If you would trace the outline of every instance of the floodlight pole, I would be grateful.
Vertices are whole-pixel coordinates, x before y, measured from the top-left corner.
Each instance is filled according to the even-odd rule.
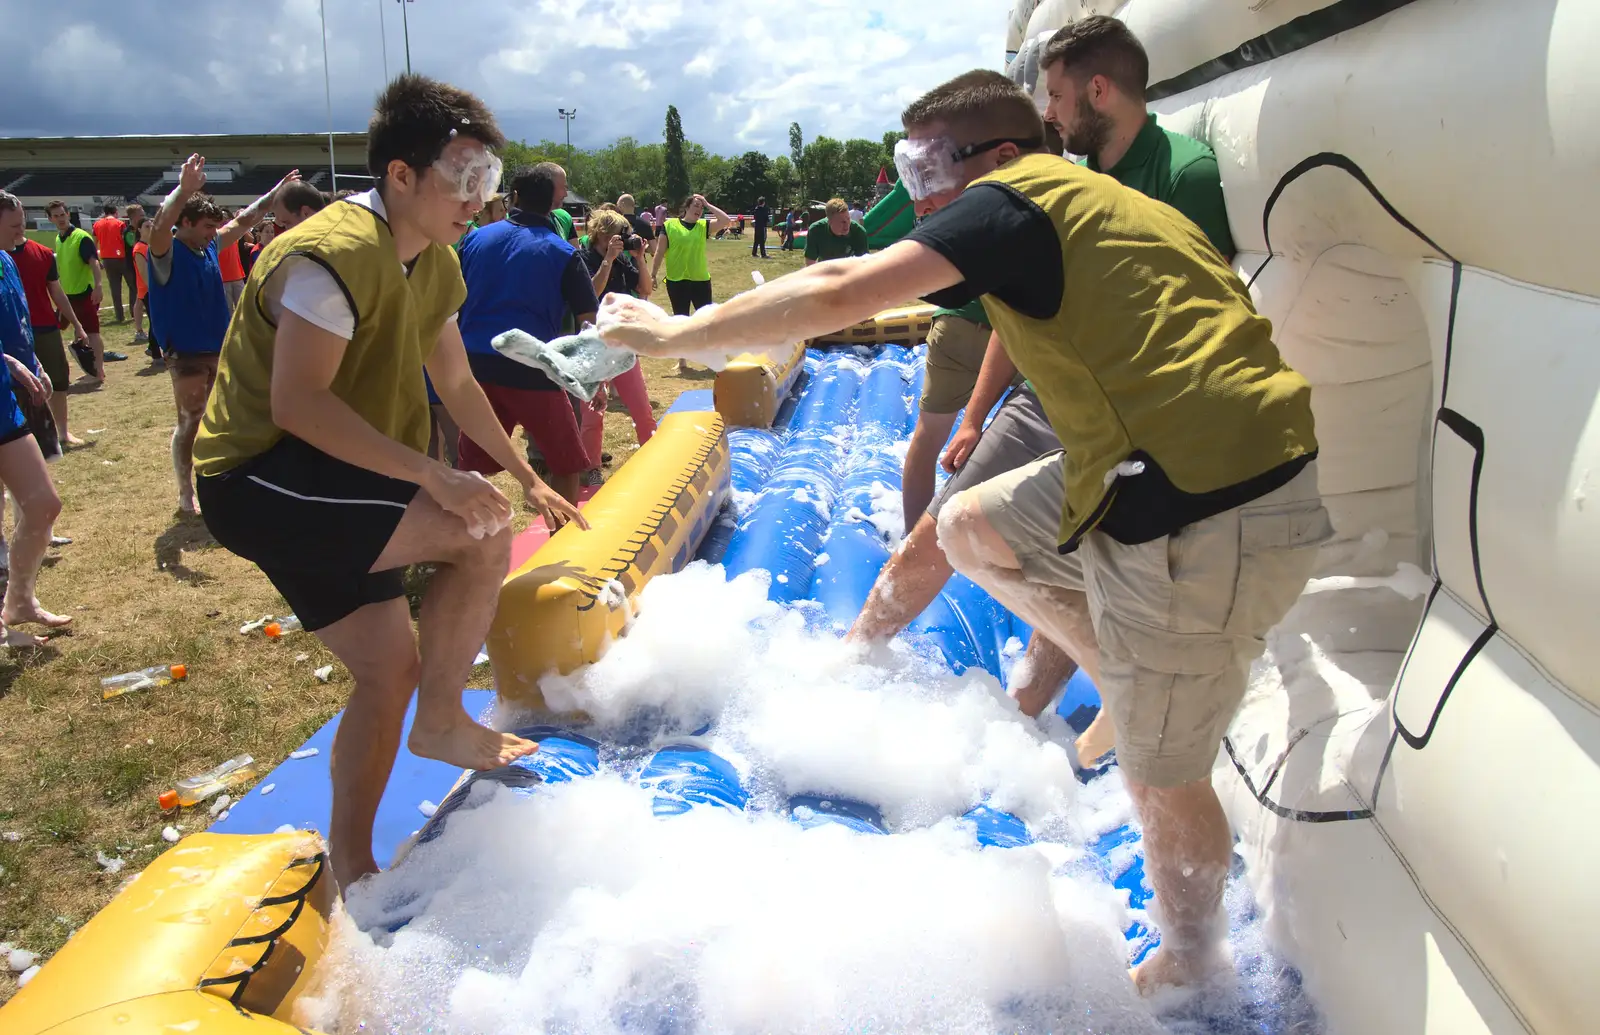
[[[385,0],[379,0],[378,7],[380,18],[380,46],[382,55],[385,83],[386,85],[390,80],[387,59],[386,30],[386,23],[384,11]]]
[[[573,156],[571,140],[571,122],[577,118],[577,109],[558,108],[558,114],[565,125],[566,139],[566,148],[568,152],[568,175],[571,175],[572,156]]]
[[[407,5],[413,0],[399,0],[402,8],[402,16],[405,42],[406,70],[409,75],[412,71],[411,64],[411,59],[409,47],[409,30],[407,10]]]
[[[325,5],[325,0],[319,0],[319,14],[321,21],[322,47],[324,67],[325,97],[328,126],[328,141],[330,168],[330,175],[332,182],[332,191],[337,192],[337,178],[331,105],[331,90],[327,49]]]

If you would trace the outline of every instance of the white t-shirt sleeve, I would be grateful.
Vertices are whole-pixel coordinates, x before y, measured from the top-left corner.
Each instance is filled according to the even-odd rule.
[[[302,256],[291,256],[285,260],[265,287],[263,300],[270,317],[276,322],[285,309],[320,328],[348,341],[353,337],[356,319],[354,311],[345,293],[331,273],[323,266]]]

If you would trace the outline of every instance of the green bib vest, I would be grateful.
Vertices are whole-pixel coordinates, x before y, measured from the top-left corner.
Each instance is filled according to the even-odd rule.
[[[90,291],[93,286],[93,274],[91,266],[83,260],[81,253],[82,242],[91,236],[81,228],[74,228],[64,240],[58,235],[54,250],[56,258],[59,281],[66,295],[79,295]]]
[[[705,219],[698,220],[691,226],[686,226],[679,218],[670,218],[665,221],[665,229],[668,239],[666,258],[666,279],[672,281],[710,281],[706,255],[707,240],[709,225]]]
[[[1061,244],[1065,282],[1060,309],[1047,319],[1025,316],[991,294],[982,297],[985,310],[1019,371],[1030,381],[1064,447],[1065,500],[1060,535],[1062,544],[1093,527],[1113,500],[1114,468],[1137,450],[1153,458],[1178,490],[1196,495],[1234,486],[1316,450],[1308,382],[1285,364],[1271,338],[1271,324],[1254,311],[1247,289],[1197,227],[1174,209],[1059,157],[1029,154],[976,181],[1006,185],[1047,213]]]
[[[417,451],[426,452],[431,422],[422,370],[447,319],[458,311],[467,294],[455,251],[446,245],[430,244],[416,259],[409,278],[401,266],[387,223],[366,208],[349,201],[333,203],[292,230],[280,234],[265,248],[253,269],[222,348],[217,378],[194,447],[195,469],[201,475],[217,475],[269,449],[285,435],[272,421],[270,389],[276,329],[262,305],[261,289],[290,255],[305,255],[331,272],[344,290],[356,314],[355,329],[330,390],[381,433]]]

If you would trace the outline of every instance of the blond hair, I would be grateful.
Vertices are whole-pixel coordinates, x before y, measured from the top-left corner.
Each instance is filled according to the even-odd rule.
[[[826,215],[831,216],[841,214],[848,214],[849,209],[847,203],[841,198],[836,197],[829,200],[824,206]]]
[[[624,234],[631,232],[631,225],[625,216],[613,209],[595,211],[589,218],[586,228],[592,244],[596,238]]]

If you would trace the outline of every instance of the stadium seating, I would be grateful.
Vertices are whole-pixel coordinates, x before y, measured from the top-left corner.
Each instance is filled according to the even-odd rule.
[[[129,167],[51,168],[32,170],[9,188],[18,195],[29,197],[101,197],[130,198],[149,192],[153,184],[160,180],[163,170],[150,166]]]

